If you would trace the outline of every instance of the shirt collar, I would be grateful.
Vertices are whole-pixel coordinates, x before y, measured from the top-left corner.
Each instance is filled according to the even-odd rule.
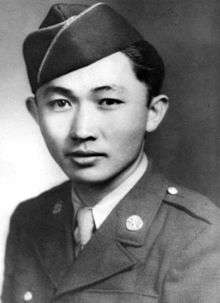
[[[145,154],[143,154],[143,156],[139,164],[134,172],[124,181],[116,188],[99,201],[96,205],[92,207],[92,210],[96,229],[98,229],[106,219],[111,212],[116,206],[126,195],[134,186],[140,179],[146,171],[148,162]],[[77,211],[82,205],[82,203],[79,198],[74,189],[73,187],[72,190],[72,201],[74,209],[74,212],[77,213]]]

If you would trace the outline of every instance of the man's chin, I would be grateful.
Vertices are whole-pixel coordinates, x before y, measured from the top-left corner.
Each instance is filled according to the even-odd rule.
[[[78,172],[74,171],[75,172],[68,173],[68,176],[70,180],[74,183],[83,184],[94,184],[99,183],[103,181],[103,176],[101,176],[96,172],[92,172],[88,170],[90,169],[86,169],[86,170]]]
[[[93,185],[97,185],[97,186],[110,184],[115,177],[115,175],[103,174],[104,173],[92,172],[87,170],[87,172],[85,171],[78,174],[74,173],[70,174],[69,177],[72,182],[76,184],[81,184],[91,186],[89,185],[95,186]]]
[[[74,169],[72,166],[71,172],[69,169],[66,173],[69,178],[73,183],[77,184],[81,184],[91,186],[89,185],[95,186],[93,185],[102,186],[113,186],[114,187],[121,183],[129,174],[129,169],[132,168],[133,163],[135,160],[131,161],[133,162],[127,162],[125,166],[121,167],[119,166],[121,165],[116,166],[111,170],[108,165],[108,167],[102,166],[94,166],[96,165],[89,167],[83,167],[79,168],[75,166]]]

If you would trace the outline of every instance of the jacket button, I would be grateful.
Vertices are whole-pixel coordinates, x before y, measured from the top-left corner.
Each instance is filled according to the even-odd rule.
[[[168,187],[167,191],[170,195],[174,195],[178,194],[178,191],[176,187]]]
[[[33,296],[32,292],[28,291],[26,293],[25,291],[24,297],[24,301],[27,302],[32,300]]]

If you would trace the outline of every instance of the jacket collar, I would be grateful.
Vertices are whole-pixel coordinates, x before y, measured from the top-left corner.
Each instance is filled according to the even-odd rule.
[[[59,224],[50,224],[50,232],[46,238],[36,240],[35,244],[40,259],[51,279],[57,288],[57,296],[92,284],[107,278],[117,273],[130,268],[136,264],[139,260],[140,255],[135,253],[135,249],[130,250],[129,248],[141,247],[145,243],[149,229],[152,223],[164,197],[167,187],[167,182],[160,174],[153,170],[150,163],[146,173],[110,214],[102,226],[98,229],[84,249],[73,262],[74,243],[72,237],[72,229],[71,224],[68,224],[69,212],[59,217]],[[142,228],[135,231],[128,230],[126,223],[128,218],[134,215],[139,216],[143,222]],[[68,206],[64,211],[69,211]],[[56,230],[59,225],[59,232]]]

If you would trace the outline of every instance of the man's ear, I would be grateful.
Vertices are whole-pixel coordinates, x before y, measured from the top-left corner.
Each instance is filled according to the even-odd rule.
[[[165,95],[159,95],[152,98],[150,105],[148,105],[148,115],[146,125],[146,130],[147,132],[151,132],[155,130],[159,125],[163,119],[168,109],[169,105],[168,97]]]
[[[28,111],[37,123],[39,123],[39,118],[38,109],[37,102],[35,98],[36,97],[28,97],[26,100],[26,107]]]

